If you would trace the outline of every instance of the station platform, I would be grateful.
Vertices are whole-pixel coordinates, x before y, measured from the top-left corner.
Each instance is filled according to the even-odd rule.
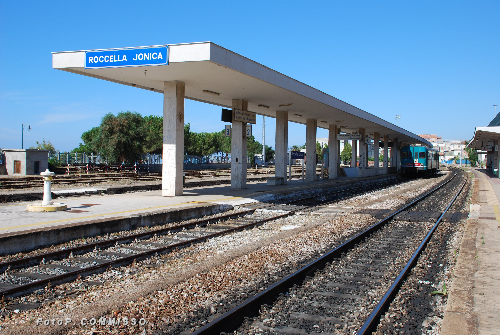
[[[500,269],[498,265],[500,261],[500,179],[488,170],[482,169],[473,170],[476,181],[471,201],[471,209],[462,241],[449,294],[441,331],[441,335],[474,334],[500,334]]]
[[[380,175],[375,177],[353,178],[344,177],[333,180],[322,180],[311,182],[295,180],[285,185],[268,185],[265,181],[249,182],[244,190],[232,190],[230,185],[217,185],[185,189],[183,196],[171,197],[161,197],[161,190],[111,195],[88,195],[75,197],[59,198],[53,201],[68,205],[68,210],[56,212],[26,212],[26,206],[34,201],[0,204],[0,255],[31,250],[56,243],[61,243],[77,238],[100,235],[117,231],[134,229],[143,226],[152,226],[163,223],[214,214],[236,205],[258,201],[277,193],[289,192],[326,187],[333,185],[355,183],[361,180],[385,178],[389,175]]]

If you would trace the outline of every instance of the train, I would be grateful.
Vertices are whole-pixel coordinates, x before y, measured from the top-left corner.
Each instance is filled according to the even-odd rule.
[[[425,147],[425,146],[408,145],[401,149],[401,164],[402,172],[406,174],[436,174],[439,169],[439,151],[435,149]]]

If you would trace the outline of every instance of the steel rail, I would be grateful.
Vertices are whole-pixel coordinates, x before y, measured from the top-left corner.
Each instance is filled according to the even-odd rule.
[[[158,253],[164,253],[177,248],[181,248],[204,240],[237,231],[260,225],[266,222],[293,215],[298,211],[290,209],[287,213],[271,217],[244,225],[207,235],[158,248],[148,250],[114,260],[111,260],[87,267],[57,275],[51,275],[50,277],[39,279],[23,285],[19,285],[8,289],[0,290],[0,297],[5,296],[13,297],[25,294],[44,287],[49,284],[56,285],[70,281],[82,276],[102,272],[107,268],[121,266],[129,264],[135,260],[141,260]],[[42,254],[8,262],[0,263],[0,271],[6,271],[6,269],[15,269],[39,264],[44,260],[52,260],[63,259],[72,254],[76,255],[91,251],[98,247],[102,248],[111,246],[119,242],[128,242],[140,238],[146,238],[161,234],[180,231],[185,228],[192,228],[198,226],[204,226],[212,222],[216,222],[241,216],[254,212],[258,208],[253,208],[247,210],[206,219],[197,220],[180,225],[121,237],[92,243],[84,245]],[[313,205],[305,206],[301,210],[307,209],[309,207],[317,207],[319,203],[323,205],[333,200],[331,199],[325,199],[320,201]],[[336,201],[341,191],[334,191],[321,195],[327,197],[333,194]],[[294,200],[288,203],[293,203],[315,199],[315,197],[308,197],[300,199]],[[275,206],[279,206],[279,204],[269,204],[266,208]],[[355,194],[360,193],[356,191]]]
[[[125,242],[143,238],[149,238],[159,234],[164,234],[170,232],[175,232],[184,229],[193,228],[197,226],[204,226],[212,222],[234,218],[252,213],[255,209],[250,209],[235,213],[227,214],[215,217],[199,219],[179,225],[128,235],[106,240],[98,241],[83,245],[45,253],[0,263],[0,272],[4,272],[7,269],[12,269],[39,264],[43,260],[55,260],[67,257],[71,254],[77,255],[99,248],[112,246],[118,242]]]
[[[466,179],[461,186],[455,195],[426,236],[398,276],[394,282],[381,299],[380,301],[365,321],[362,327],[358,330],[357,335],[371,334],[375,329],[378,326],[381,315],[386,311],[390,304],[394,299],[404,281],[407,277],[412,269],[416,264],[421,253],[425,248],[427,244],[430,240],[433,234],[441,222],[444,216],[460,194],[467,183],[468,179],[466,176]]]
[[[73,280],[79,277],[102,271],[107,267],[125,265],[137,260],[146,258],[156,253],[164,253],[176,248],[180,248],[195,243],[214,237],[255,226],[273,220],[292,215],[297,211],[289,210],[287,213],[275,216],[230,229],[181,242],[123,257],[76,270],[67,272],[59,275],[53,275],[47,278],[39,279],[23,285],[19,285],[8,289],[0,290],[0,296],[18,296],[37,289],[42,288],[48,284],[56,285]],[[44,260],[57,260],[66,258],[72,254],[77,255],[89,252],[97,248],[104,248],[112,246],[120,242],[125,243],[139,239],[151,238],[155,235],[161,235],[170,232],[175,232],[199,226],[205,226],[210,223],[242,216],[252,213],[257,209],[278,206],[280,204],[266,204],[254,208],[234,213],[208,218],[193,221],[180,225],[120,237],[91,243],[83,245],[41,254],[28,257],[0,263],[0,271],[3,272],[10,270],[37,265]],[[315,199],[315,197],[307,197],[288,202],[293,203]],[[322,200],[320,203],[328,202],[328,200]],[[337,196],[338,192],[332,192]]]
[[[289,212],[278,215],[259,220],[251,223],[227,229],[207,235],[168,245],[159,248],[151,249],[117,259],[111,260],[87,267],[42,279],[0,291],[0,296],[8,296],[13,297],[25,294],[41,288],[45,287],[49,284],[56,285],[70,281],[79,277],[99,272],[101,270],[103,271],[107,268],[121,266],[132,263],[135,260],[141,260],[152,256],[152,255],[164,253],[174,249],[188,246],[195,243],[203,241],[208,239],[253,227],[263,224],[267,222],[289,216],[294,214],[294,212]]]
[[[193,333],[193,335],[209,335],[223,333],[231,333],[240,326],[245,318],[258,315],[260,308],[263,304],[272,304],[280,294],[287,292],[293,285],[300,285],[308,276],[313,275],[315,271],[321,269],[335,258],[340,258],[342,254],[354,248],[354,246],[373,233],[381,228],[391,220],[398,214],[408,209],[443,187],[453,179],[457,175],[455,174],[439,185],[411,202],[403,206],[386,217],[323,255],[309,263],[297,271],[289,275],[270,287],[243,302],[243,303],[225,313],[213,321],[205,325]]]

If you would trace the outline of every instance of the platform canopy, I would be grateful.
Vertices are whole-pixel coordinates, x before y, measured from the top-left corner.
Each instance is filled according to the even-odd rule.
[[[473,139],[468,143],[467,147],[479,150],[486,151],[493,151],[492,147],[492,143],[494,148],[494,146],[500,138],[500,126],[490,126],[486,127],[476,127]]]
[[[280,73],[211,42],[194,43],[131,48],[53,52],[53,68],[117,83],[162,93],[164,89],[163,82],[179,81],[185,83],[185,97],[192,100],[200,101],[224,107],[231,108],[233,99],[244,99],[248,101],[248,111],[271,117],[276,117],[276,111],[288,111],[288,120],[305,125],[307,119],[316,119],[318,127],[328,129],[330,124],[338,125],[343,133],[353,133],[364,127],[367,135],[377,132],[382,136],[388,135],[389,139],[398,138],[399,143],[418,143],[432,147],[431,143],[420,137],[380,118]],[[129,63],[120,62],[120,55],[139,50],[155,50],[165,48],[168,60],[161,59],[162,65],[158,60],[159,54],[156,55],[155,62],[130,63],[130,58],[135,56],[131,53],[128,59]]]

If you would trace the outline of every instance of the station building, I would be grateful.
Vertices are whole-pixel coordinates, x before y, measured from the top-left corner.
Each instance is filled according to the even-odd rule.
[[[474,136],[467,146],[467,147],[477,149],[478,155],[485,154],[485,160],[486,168],[499,175],[500,153],[499,149],[500,141],[500,113],[498,113],[492,121],[485,127],[475,127]]]
[[[48,150],[28,149],[4,149],[0,151],[0,175],[22,176],[29,175],[38,175],[43,171],[48,170]]]
[[[353,176],[364,176],[384,174],[399,167],[399,149],[406,144],[420,144],[432,147],[430,142],[410,132],[327,94],[211,42],[161,45],[143,47],[56,52],[52,53],[52,67],[56,69],[163,94],[163,143],[162,196],[182,195],[183,160],[184,98],[208,103],[230,109],[231,133],[231,189],[244,189],[246,184],[247,158],[247,124],[255,123],[257,114],[276,118],[275,147],[275,180],[277,184],[287,183],[288,143],[288,122],[294,122],[306,125],[306,152],[314,152],[316,148],[316,132],[318,127],[329,130],[328,178],[337,178],[340,160],[340,140],[350,141],[353,148],[351,164]],[[368,167],[368,146],[372,142],[375,153],[383,146],[384,157],[383,164],[379,168],[379,156],[375,155],[374,167]],[[306,181],[316,181],[316,158],[312,154],[306,165]],[[391,151],[391,161],[389,161],[389,147]]]

